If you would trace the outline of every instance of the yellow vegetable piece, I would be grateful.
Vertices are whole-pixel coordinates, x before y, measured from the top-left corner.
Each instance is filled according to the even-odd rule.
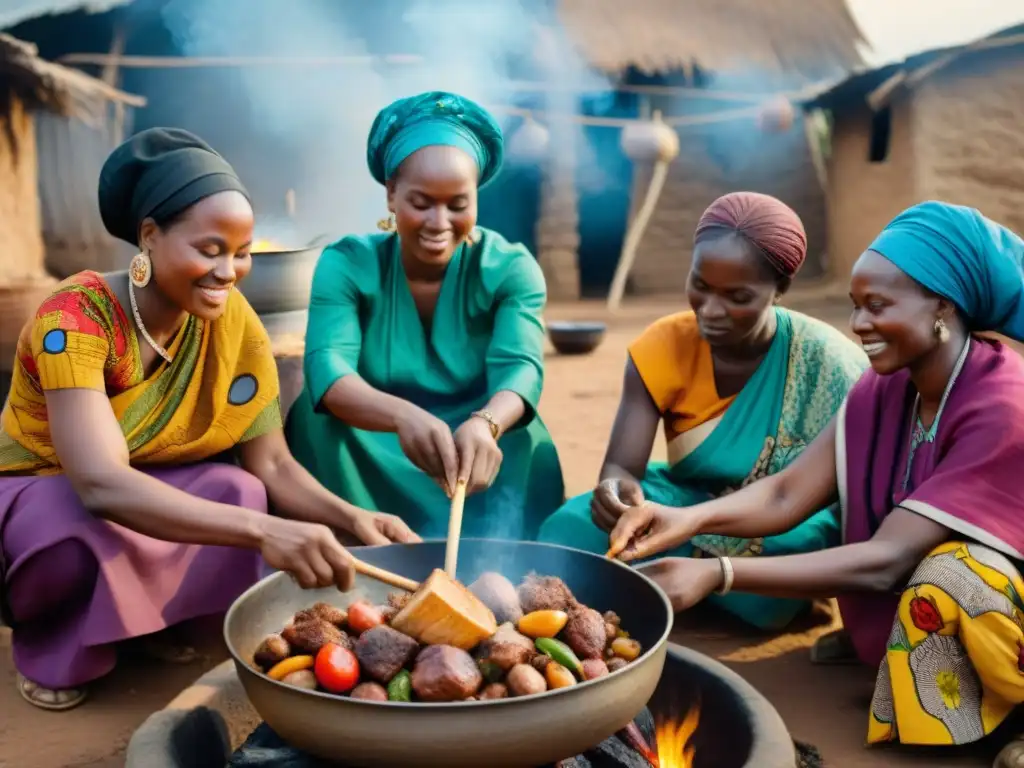
[[[641,650],[641,646],[639,642],[635,640],[627,638],[617,638],[611,643],[611,648],[615,655],[628,661],[636,659],[640,654]]]
[[[564,666],[556,662],[549,662],[545,668],[545,676],[549,689],[555,689],[572,686],[576,684],[575,676]]]
[[[311,655],[300,655],[287,658],[274,666],[266,673],[271,679],[279,681],[290,674],[299,671],[313,668],[315,663],[315,658]]]
[[[524,635],[534,639],[541,638],[553,638],[564,628],[568,620],[568,616],[566,612],[558,610],[538,610],[523,616],[518,623],[518,631]]]

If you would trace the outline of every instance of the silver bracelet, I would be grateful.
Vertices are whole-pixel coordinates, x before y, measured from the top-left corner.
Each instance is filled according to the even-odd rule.
[[[722,570],[723,580],[721,587],[714,592],[719,595],[726,595],[731,591],[734,580],[734,571],[733,566],[729,557],[719,557],[719,562]]]

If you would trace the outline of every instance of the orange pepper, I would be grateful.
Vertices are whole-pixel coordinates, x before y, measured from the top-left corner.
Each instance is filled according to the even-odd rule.
[[[314,657],[310,655],[297,655],[285,659],[274,666],[266,673],[271,679],[279,681],[288,675],[294,672],[313,668],[315,661]]]
[[[518,621],[518,631],[524,635],[533,639],[542,638],[553,638],[564,628],[568,620],[568,616],[566,612],[558,610],[538,610],[525,615]]]

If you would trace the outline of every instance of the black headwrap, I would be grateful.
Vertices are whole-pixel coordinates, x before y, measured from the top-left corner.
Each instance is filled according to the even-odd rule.
[[[169,220],[204,198],[223,191],[237,191],[249,198],[249,194],[229,163],[201,139],[182,129],[170,128],[152,128],[136,134],[116,148],[107,159],[101,171],[98,190],[100,214],[109,234],[138,246],[139,226],[145,218],[151,217],[159,223]]]

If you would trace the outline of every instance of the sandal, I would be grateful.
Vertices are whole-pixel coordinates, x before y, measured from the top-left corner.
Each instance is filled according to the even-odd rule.
[[[1021,734],[1004,747],[997,756],[993,764],[993,768],[1024,768],[1024,734]]]
[[[811,663],[819,665],[847,665],[860,663],[849,635],[845,629],[839,629],[823,635],[816,640],[811,649]]]
[[[38,708],[51,711],[65,711],[78,706],[86,700],[88,693],[85,688],[74,688],[54,690],[45,688],[29,680],[19,673],[16,676],[16,681],[20,695],[28,702]]]

